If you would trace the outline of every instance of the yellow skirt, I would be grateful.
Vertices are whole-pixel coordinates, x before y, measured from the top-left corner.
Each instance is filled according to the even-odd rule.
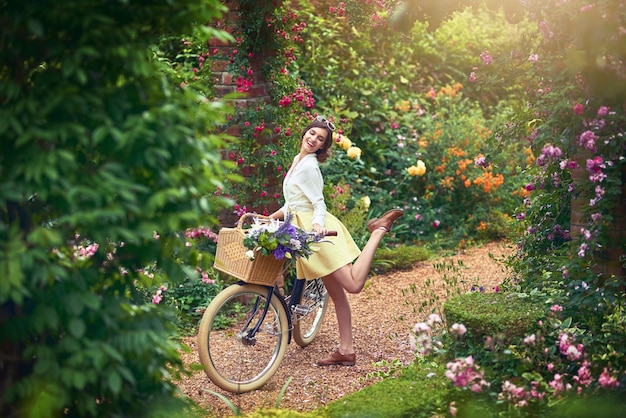
[[[330,230],[337,231],[337,236],[328,236],[323,239],[330,242],[321,242],[313,245],[317,250],[308,259],[299,257],[296,261],[297,277],[309,280],[325,276],[352,262],[360,255],[361,251],[354,241],[346,227],[333,215],[327,212],[325,220],[325,229]],[[294,216],[293,223],[303,229],[309,231],[312,224],[313,211],[310,212],[293,212]]]

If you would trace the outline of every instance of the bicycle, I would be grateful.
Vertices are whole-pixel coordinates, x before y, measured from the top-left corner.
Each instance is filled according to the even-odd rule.
[[[250,214],[242,216],[236,228],[221,228],[219,236],[215,267],[240,280],[222,291],[210,302],[201,320],[198,335],[198,347],[200,359],[207,375],[214,384],[228,392],[241,393],[259,389],[275,374],[292,339],[301,347],[308,346],[320,330],[328,305],[328,294],[320,277],[313,280],[295,279],[291,295],[282,296],[276,283],[283,270],[283,262],[268,256],[252,262],[243,256],[246,250],[243,244],[243,222]],[[336,235],[336,231],[331,231],[326,235]]]

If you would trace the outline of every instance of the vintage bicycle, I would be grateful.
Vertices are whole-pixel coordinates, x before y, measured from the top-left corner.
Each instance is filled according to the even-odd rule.
[[[321,279],[308,280],[296,279],[290,294],[283,295],[277,283],[282,276],[284,265],[283,260],[276,260],[274,256],[256,256],[253,261],[245,255],[247,249],[243,243],[246,233],[244,227],[246,221],[253,217],[258,221],[258,215],[248,214],[242,216],[235,228],[222,228],[219,233],[214,268],[237,278],[238,282],[224,289],[212,300],[203,315],[198,332],[198,342],[199,356],[206,373],[213,383],[225,390],[235,393],[242,393],[258,389],[264,385],[278,369],[292,338],[300,347],[305,347],[311,343],[319,331],[327,310],[328,293]],[[330,231],[327,235],[336,235],[336,231]]]

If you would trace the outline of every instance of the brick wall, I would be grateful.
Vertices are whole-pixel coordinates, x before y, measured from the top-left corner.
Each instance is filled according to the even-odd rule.
[[[211,63],[217,95],[221,97],[238,91],[237,87],[239,75],[232,74],[227,71],[230,63],[229,58],[238,47],[233,43],[227,43],[217,40],[211,40],[208,44],[210,53],[214,58]],[[251,68],[252,74],[245,76],[246,80],[251,80],[252,84],[248,86],[242,97],[233,100],[238,108],[250,107],[255,108],[261,103],[268,102],[271,98],[269,94],[269,86],[263,74],[263,63],[273,51],[259,52],[255,52],[251,61]],[[240,9],[239,2],[231,0],[226,3],[229,11],[223,19],[216,23],[216,27],[232,34],[237,32],[240,24],[240,13],[245,12]],[[223,225],[232,225],[239,219],[229,210],[219,215],[220,221]],[[241,174],[245,177],[252,177],[260,175],[255,167],[242,167]],[[226,130],[228,134],[238,138],[241,134],[241,126],[233,125]],[[272,193],[280,192],[278,181],[268,186],[268,191]],[[236,202],[241,205],[256,209],[252,195],[249,202]],[[273,211],[280,207],[280,202],[276,202],[269,210]],[[237,54],[247,54],[247,51],[237,51]],[[272,138],[268,140],[273,142],[277,138]]]

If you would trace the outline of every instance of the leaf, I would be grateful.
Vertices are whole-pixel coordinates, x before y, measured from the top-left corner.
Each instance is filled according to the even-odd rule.
[[[38,37],[42,37],[44,36],[44,32],[43,27],[40,21],[35,19],[29,19],[27,23],[28,31],[32,34]]]
[[[569,317],[563,321],[561,325],[564,328],[569,328],[571,326],[572,322],[572,317]]]
[[[117,372],[113,371],[111,371],[108,376],[108,385],[111,391],[115,394],[119,393],[121,390],[122,384],[122,380],[120,376]]]
[[[83,320],[79,318],[73,318],[69,321],[68,325],[68,329],[71,335],[78,339],[82,338],[86,330],[86,326]]]

